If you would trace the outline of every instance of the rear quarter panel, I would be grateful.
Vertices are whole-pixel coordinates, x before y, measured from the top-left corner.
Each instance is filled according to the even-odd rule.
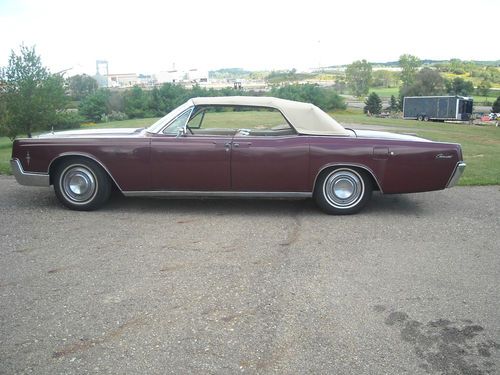
[[[456,144],[378,139],[337,137],[311,137],[310,144],[310,185],[312,189],[318,175],[325,167],[337,165],[348,165],[364,167],[373,174],[381,190],[385,193],[401,193],[420,192],[444,189],[455,168],[456,164],[461,158],[460,146]],[[435,158],[439,154],[444,154],[446,158]]]

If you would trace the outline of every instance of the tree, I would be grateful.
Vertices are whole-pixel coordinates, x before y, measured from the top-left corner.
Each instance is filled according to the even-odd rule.
[[[408,96],[437,95],[441,95],[445,93],[445,81],[437,71],[433,69],[427,68],[423,68],[416,74],[413,85],[403,87],[400,89],[400,93],[403,97]]]
[[[80,102],[79,109],[79,113],[83,116],[88,120],[92,121],[97,122],[101,121],[104,116],[110,112],[108,104],[109,91],[101,89],[93,94],[89,95],[84,99]]]
[[[461,60],[456,58],[452,58],[449,63],[449,68],[452,73],[457,74],[464,74],[466,70],[467,64]]]
[[[189,96],[188,90],[182,86],[169,83],[165,83],[160,87],[159,91],[165,105],[164,111],[169,112],[177,107],[187,100]]]
[[[36,54],[35,47],[27,47],[21,44],[19,55],[12,50],[9,59],[7,67],[1,70],[0,81],[1,95],[4,108],[0,126],[2,133],[13,139],[19,134],[23,133],[30,137],[33,131],[47,129],[59,121],[59,117],[63,115],[67,99],[65,92],[63,78],[59,75],[50,73],[42,64],[40,56]]]
[[[491,84],[490,82],[486,80],[482,80],[478,86],[477,89],[477,93],[481,96],[488,97],[490,88],[491,88]]]
[[[364,112],[370,114],[380,114],[382,109],[382,102],[379,96],[374,92],[370,93],[370,94],[365,102]]]
[[[124,98],[124,110],[127,115],[131,118],[142,118],[146,117],[148,106],[148,95],[138,86],[134,86],[131,90],[127,91]]]
[[[399,107],[396,97],[393,95],[391,95],[389,109],[392,112],[398,111]]]
[[[372,77],[373,77],[372,87],[397,87],[399,83],[399,73],[383,69],[373,71]]]
[[[347,85],[345,80],[341,78],[337,78],[333,87],[335,91],[341,94],[343,94],[345,90]]]
[[[402,87],[408,87],[413,85],[418,69],[421,65],[421,61],[418,57],[408,54],[402,54],[399,59],[399,64],[402,70],[401,75]]]
[[[273,87],[269,93],[269,95],[285,99],[311,103],[317,106],[325,111],[329,111],[337,109],[345,109],[346,107],[342,97],[333,90],[329,89],[325,89],[313,84],[290,84],[279,87]]]
[[[473,83],[471,81],[467,81],[460,77],[457,77],[450,81],[446,81],[446,88],[449,94],[454,95],[458,95],[467,96],[473,93],[474,89]]]
[[[98,89],[98,85],[97,81],[93,78],[85,74],[81,75],[76,75],[68,78],[67,80],[69,89],[71,93],[72,98],[76,100],[81,100],[87,96],[94,93]]]
[[[371,84],[372,78],[372,65],[365,60],[358,60],[347,66],[346,71],[346,80],[348,85],[352,91],[355,96],[362,96],[368,94],[369,88]]]
[[[493,104],[492,108],[492,112],[496,113],[500,113],[500,96],[498,97],[497,98]]]
[[[151,90],[148,105],[149,110],[155,115],[153,116],[161,116],[165,115],[165,104],[163,99],[158,88],[156,87],[155,87]]]

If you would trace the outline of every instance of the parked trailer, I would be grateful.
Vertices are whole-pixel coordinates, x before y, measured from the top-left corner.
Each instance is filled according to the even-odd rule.
[[[405,97],[403,103],[403,119],[416,119],[420,121],[427,121],[431,120],[442,121],[448,120],[461,121],[468,121],[471,119],[473,106],[473,99],[471,98],[459,96],[416,96],[412,97]]]

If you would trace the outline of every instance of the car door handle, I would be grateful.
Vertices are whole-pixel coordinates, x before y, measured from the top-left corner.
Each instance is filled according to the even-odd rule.
[[[251,146],[252,144],[252,142],[242,142],[238,143],[233,143],[234,148],[235,147],[246,148]]]

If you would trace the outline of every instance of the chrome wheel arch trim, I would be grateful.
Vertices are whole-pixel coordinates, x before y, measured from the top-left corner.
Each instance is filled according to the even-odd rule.
[[[322,172],[329,168],[335,167],[336,168],[344,167],[349,168],[359,168],[364,170],[370,174],[373,178],[379,189],[382,194],[384,193],[380,183],[374,172],[368,167],[364,165],[360,164],[347,162],[348,163],[335,163],[327,164],[321,167],[317,173],[314,179],[313,187],[313,191],[315,190],[317,181]]]
[[[95,162],[100,166],[101,166],[111,179],[119,190],[122,191],[121,187],[120,186],[114,178],[113,176],[103,163],[98,159],[92,155],[87,153],[75,152],[66,152],[60,154],[53,158],[49,164],[47,170],[47,172],[50,176],[50,171],[54,162],[61,158],[74,156],[75,157],[84,157],[89,159]]]

